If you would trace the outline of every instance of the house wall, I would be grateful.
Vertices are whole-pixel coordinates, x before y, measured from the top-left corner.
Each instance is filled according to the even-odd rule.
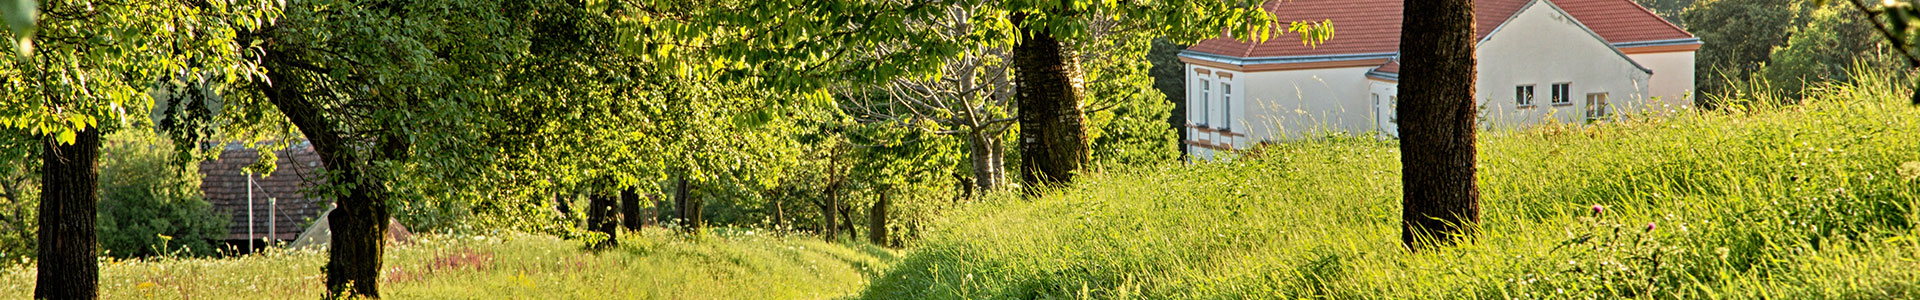
[[[1260,72],[1242,75],[1252,84],[1248,87],[1248,96],[1241,100],[1247,109],[1240,124],[1245,124],[1249,139],[1254,141],[1296,139],[1329,132],[1363,132],[1371,130],[1372,112],[1366,96],[1371,83],[1364,75],[1375,66],[1358,67]]]
[[[1664,104],[1668,110],[1680,108],[1691,107],[1693,102],[1692,93],[1695,89],[1695,51],[1678,51],[1674,52],[1646,53],[1632,54],[1627,56],[1643,66],[1653,70],[1650,86],[1650,96],[1659,98],[1658,104]]]
[[[1397,102],[1397,81],[1371,80],[1366,102],[1370,108],[1370,129],[1376,132],[1381,137],[1398,137]]]
[[[1598,37],[1576,24],[1573,19],[1547,2],[1539,1],[1524,9],[1481,42],[1477,50],[1479,76],[1475,90],[1482,105],[1482,123],[1491,128],[1516,128],[1540,124],[1549,120],[1566,123],[1585,123],[1586,96],[1590,93],[1607,93],[1608,101],[1616,115],[1622,106],[1632,107],[1647,99],[1650,73],[1635,66],[1633,62]],[[1529,106],[1516,105],[1515,86],[1534,84],[1534,102]],[[1571,103],[1557,105],[1552,103],[1552,84],[1569,83]]]

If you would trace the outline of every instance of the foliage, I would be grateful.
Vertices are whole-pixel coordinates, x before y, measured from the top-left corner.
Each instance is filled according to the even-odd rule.
[[[131,110],[136,118],[153,103],[146,91],[150,85],[167,77],[200,80],[212,79],[234,81],[258,75],[257,65],[239,58],[244,49],[232,42],[236,34],[269,22],[278,9],[274,1],[220,0],[195,2],[173,1],[107,2],[97,4],[89,1],[51,1],[39,5],[41,18],[30,31],[37,42],[8,43],[10,50],[0,68],[0,93],[10,101],[0,102],[0,127],[29,129],[29,134],[55,136],[60,142],[71,142],[77,131],[126,121]]]
[[[1115,168],[1171,161],[1179,156],[1178,133],[1165,123],[1175,106],[1154,89],[1155,79],[1148,73],[1154,62],[1148,60],[1155,39],[1148,32],[1112,27],[1097,29],[1094,40],[1077,46],[1086,57],[1087,78],[1088,132],[1092,148],[1091,156],[1096,165]]]
[[[1806,22],[1791,30],[1790,36],[1785,44],[1772,48],[1770,56],[1771,62],[1758,71],[1760,76],[1773,83],[1781,94],[1789,98],[1798,98],[1806,88],[1814,86],[1820,82],[1850,82],[1848,71],[1858,65],[1882,67],[1897,66],[1898,62],[1884,40],[1858,10],[1836,3],[1820,7],[1811,12]]]
[[[1187,47],[1162,39],[1155,39],[1146,58],[1152,65],[1148,72],[1153,82],[1154,88],[1160,92],[1168,102],[1172,104],[1172,109],[1166,121],[1170,127],[1174,129],[1176,137],[1176,147],[1181,155],[1186,155],[1186,149],[1180,141],[1186,140],[1186,108],[1187,104],[1185,63],[1180,61],[1178,55]]]
[[[968,207],[943,217],[924,241],[862,295],[868,299],[1033,298],[1327,298],[1350,299],[1490,298],[1909,298],[1920,293],[1915,221],[1920,219],[1920,181],[1900,173],[1901,164],[1920,165],[1917,109],[1903,104],[1909,89],[1883,72],[1856,71],[1854,84],[1823,85],[1801,106],[1774,106],[1748,111],[1703,111],[1665,118],[1642,118],[1608,124],[1553,126],[1525,131],[1489,133],[1482,142],[1483,231],[1476,243],[1410,255],[1399,243],[1398,153],[1393,142],[1364,137],[1338,137],[1265,147],[1232,161],[1190,166],[1163,165],[1094,175],[1072,188],[1028,201],[1003,201]],[[1606,214],[1594,218],[1591,206],[1604,205]]]
[[[1703,95],[1725,94],[1729,89],[1730,82],[1746,81],[1759,69],[1770,62],[1770,55],[1775,47],[1786,45],[1795,25],[1801,23],[1814,6],[1800,0],[1699,0],[1679,14],[1684,26],[1704,43],[1696,55],[1696,90]],[[1695,103],[1703,107],[1714,107],[1715,103]],[[1709,99],[1713,97],[1701,97],[1698,99]]]
[[[173,162],[171,143],[146,130],[132,129],[109,135],[102,150],[100,169],[100,199],[97,222],[98,240],[106,256],[121,258],[160,255],[204,256],[216,254],[215,242],[227,234],[228,217],[215,213],[201,195],[200,180],[196,165]]]
[[[1662,17],[1670,23],[1681,24],[1683,21],[1681,14],[1689,7],[1700,0],[1635,0],[1635,2]]]
[[[571,242],[546,235],[506,232],[484,235],[418,235],[414,243],[394,245],[387,253],[389,270],[382,285],[385,296],[399,298],[521,299],[743,299],[829,299],[857,292],[869,275],[884,271],[896,252],[874,246],[837,244],[801,237],[768,236],[765,232],[742,230],[724,232],[699,239],[689,239],[665,230],[622,233],[623,240],[618,248],[593,254],[579,249]],[[324,264],[325,254],[312,251],[276,249],[253,255],[222,259],[165,257],[127,260],[108,259],[102,263],[102,298],[165,299],[297,299],[318,297],[322,287],[314,282],[311,272]],[[25,295],[32,287],[32,269],[10,268],[0,271],[0,294]]]
[[[24,130],[0,128],[0,268],[27,261],[23,259],[34,257],[36,253],[37,212],[39,191],[37,182],[39,178],[38,170],[40,163],[38,156],[42,144],[40,139],[27,136]]]

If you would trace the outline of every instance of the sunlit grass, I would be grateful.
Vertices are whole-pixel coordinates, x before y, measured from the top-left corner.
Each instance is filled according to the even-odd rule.
[[[833,299],[856,293],[875,274],[883,271],[894,252],[882,248],[833,244],[811,239],[735,234],[691,240],[669,232],[650,230],[626,235],[620,247],[597,254],[581,250],[580,243],[546,236],[511,233],[490,236],[423,235],[417,243],[389,248],[385,261],[381,294],[391,299]],[[165,259],[102,262],[101,293],[107,299],[318,299],[323,286],[320,270],[326,254],[312,251],[282,251],[227,259]],[[0,298],[15,299],[31,296],[33,270],[22,267],[0,274]]]
[[[1702,112],[1592,126],[1565,126],[1482,134],[1479,179],[1485,220],[1475,243],[1413,255],[1399,241],[1400,188],[1397,144],[1370,138],[1336,138],[1272,146],[1228,162],[1159,167],[1092,175],[1073,188],[1032,201],[1002,201],[970,207],[947,216],[924,241],[862,295],[869,299],[1220,298],[1450,299],[1455,298],[1909,298],[1920,297],[1920,235],[1915,229],[1920,181],[1898,169],[1920,158],[1920,110],[1906,104],[1906,89],[1889,86],[1832,86],[1800,106],[1760,108],[1741,112]]]

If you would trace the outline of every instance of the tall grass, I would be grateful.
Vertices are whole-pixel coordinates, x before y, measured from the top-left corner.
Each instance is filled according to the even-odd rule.
[[[975,206],[946,216],[924,242],[862,293],[868,299],[1095,298],[1328,298],[1353,299],[1506,298],[1920,298],[1920,211],[1920,170],[1901,171],[1903,163],[1920,161],[1920,110],[1904,104],[1907,91],[1885,73],[1863,72],[1858,84],[1817,87],[1801,105],[1690,113],[1588,126],[1560,126],[1485,134],[1479,145],[1483,224],[1475,242],[1434,252],[1408,253],[1399,242],[1399,154],[1394,143],[1367,138],[1340,138],[1276,145],[1228,162],[1094,174],[1072,188],[1030,201],[1007,201]]]
[[[743,234],[721,235],[692,240],[662,229],[625,234],[619,247],[599,253],[583,252],[578,241],[565,241],[550,236],[510,233],[493,236],[422,235],[420,242],[388,248],[382,277],[382,296],[393,299],[833,299],[856,293],[893,258],[893,251],[875,247],[834,244],[812,239]],[[276,251],[264,254],[224,259],[111,260],[102,262],[101,292],[104,299],[320,299],[325,253],[310,251]],[[25,299],[32,294],[34,270],[23,266],[0,273],[0,299]]]

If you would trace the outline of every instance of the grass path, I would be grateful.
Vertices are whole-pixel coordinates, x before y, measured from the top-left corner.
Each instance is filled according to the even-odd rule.
[[[619,248],[596,254],[580,250],[579,243],[546,236],[509,234],[499,237],[425,235],[417,243],[389,248],[382,285],[383,296],[394,299],[832,299],[857,293],[897,255],[891,250],[875,247],[852,247],[803,238],[782,238],[753,235],[718,236],[699,241],[684,239],[666,231],[628,232]],[[319,270],[325,259],[324,252],[286,251],[229,259],[163,259],[102,262],[101,292],[104,299],[316,299],[323,287]],[[19,266],[0,275],[0,299],[25,299],[32,293],[34,269]]]

